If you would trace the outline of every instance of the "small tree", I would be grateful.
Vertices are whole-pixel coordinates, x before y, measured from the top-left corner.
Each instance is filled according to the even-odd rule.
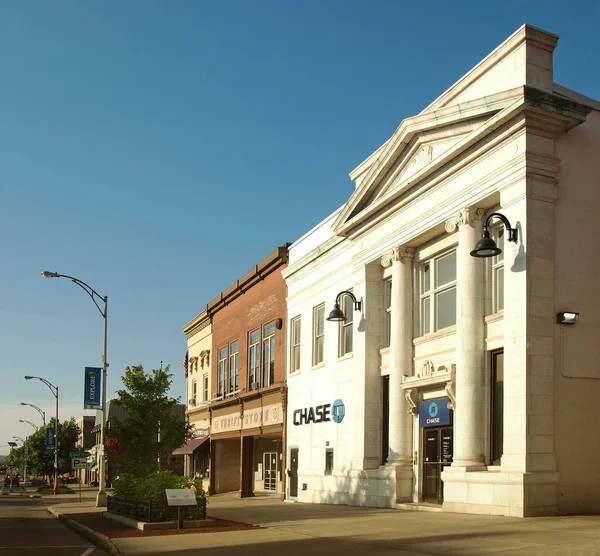
[[[27,465],[29,470],[34,474],[40,476],[54,474],[54,460],[55,456],[54,449],[50,449],[46,448],[46,428],[40,427],[38,430],[28,437],[28,452]],[[67,472],[71,470],[71,460],[69,455],[78,439],[80,431],[73,416],[72,418],[59,424],[58,437],[58,455],[59,463],[58,470],[60,474]],[[55,427],[55,419],[52,418],[48,424],[48,427]]]
[[[122,378],[124,389],[118,391],[118,403],[124,408],[126,417],[122,423],[115,419],[111,419],[107,453],[117,465],[120,474],[131,474],[143,479],[159,469],[159,456],[170,455],[173,450],[183,445],[191,435],[191,426],[175,412],[180,399],[169,397],[168,393],[172,383],[172,376],[169,365],[163,370],[153,370],[147,374],[141,366],[126,367],[125,373]]]

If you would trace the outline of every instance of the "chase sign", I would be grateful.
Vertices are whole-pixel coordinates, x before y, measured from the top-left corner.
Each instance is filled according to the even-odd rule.
[[[451,414],[447,404],[451,401],[447,396],[443,398],[433,399],[419,402],[419,427],[426,427],[445,426],[451,424]]]
[[[343,419],[345,415],[345,407],[341,399],[337,399],[332,403],[330,403],[307,408],[293,410],[293,422],[296,426],[305,424],[327,422],[332,421],[335,423],[340,423]]]

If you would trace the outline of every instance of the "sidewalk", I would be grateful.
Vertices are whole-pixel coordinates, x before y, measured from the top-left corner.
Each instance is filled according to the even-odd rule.
[[[234,495],[220,495],[209,498],[208,517],[261,526],[253,529],[196,533],[189,529],[182,535],[173,530],[169,535],[150,536],[132,535],[127,537],[108,532],[113,545],[123,555],[155,554],[185,556],[204,552],[213,556],[228,556],[279,555],[292,556],[309,554],[313,556],[342,553],[346,556],[362,556],[366,553],[379,556],[438,555],[459,555],[556,556],[560,555],[585,556],[600,555],[600,516],[580,516],[520,519],[443,513],[413,512],[357,507],[282,503],[278,499],[263,497],[241,499]],[[92,514],[98,521],[100,509],[94,508],[92,500],[81,504],[71,501],[57,501],[53,511],[85,521],[83,514]]]

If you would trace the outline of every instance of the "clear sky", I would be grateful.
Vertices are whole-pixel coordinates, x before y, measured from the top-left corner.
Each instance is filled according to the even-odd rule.
[[[187,345],[180,327],[200,312],[210,300],[282,243],[295,240],[346,201],[354,188],[347,174],[390,136],[402,119],[420,111],[525,22],[561,35],[555,55],[555,82],[600,99],[599,2],[411,2],[375,0],[105,1],[0,1],[0,449],[14,435],[24,436],[32,429],[18,420],[40,421],[35,410],[18,405],[27,400],[52,413],[53,399],[42,382],[22,380],[25,374],[41,375],[59,386],[63,401],[61,418],[82,415],[83,367],[101,365],[102,319],[86,294],[66,280],[45,280],[39,274],[44,269],[75,275],[109,297],[109,394],[120,387],[120,377],[126,365],[142,364],[148,369],[170,363],[175,374],[173,394],[184,397],[183,359]]]

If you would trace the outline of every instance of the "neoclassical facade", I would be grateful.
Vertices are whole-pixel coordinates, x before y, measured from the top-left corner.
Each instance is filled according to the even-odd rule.
[[[600,443],[588,441],[594,400],[600,393],[600,371],[595,337],[600,330],[594,279],[599,262],[597,215],[600,207],[600,103],[554,83],[552,59],[558,36],[524,25],[422,112],[403,121],[391,138],[350,174],[357,187],[345,205],[289,247],[289,265],[283,272],[288,288],[288,497],[299,501],[340,503],[401,508],[405,505],[437,504],[447,511],[523,516],[600,511],[600,477],[591,463],[600,457]],[[472,256],[483,233],[501,249],[484,258]],[[346,320],[327,321],[341,309]]]

